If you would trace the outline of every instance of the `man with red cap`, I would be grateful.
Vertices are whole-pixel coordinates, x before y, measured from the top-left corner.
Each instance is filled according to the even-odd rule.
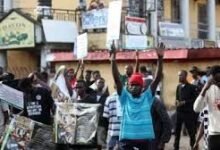
[[[120,142],[119,143],[119,149],[122,150],[136,149],[143,150],[148,150],[149,140],[153,139],[155,138],[151,114],[151,108],[154,98],[154,94],[162,76],[162,68],[163,52],[164,46],[165,45],[161,44],[159,49],[156,50],[158,58],[156,76],[151,84],[148,89],[144,89],[144,85],[143,78],[141,74],[137,73],[132,74],[128,82],[128,86],[123,86],[123,85],[119,77],[119,73],[115,59],[116,55],[115,46],[113,42],[111,49],[112,54],[111,55],[111,62],[113,77],[116,85],[117,93],[118,93],[121,105],[122,113],[119,138]]]

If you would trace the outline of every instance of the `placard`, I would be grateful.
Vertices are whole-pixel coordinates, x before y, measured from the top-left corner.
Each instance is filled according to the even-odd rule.
[[[24,107],[24,99],[23,94],[22,92],[12,88],[6,85],[2,84],[0,84],[0,99],[15,107],[19,109],[23,109]]]
[[[119,1],[114,1],[110,2],[109,7],[108,19],[107,30],[107,41],[106,46],[109,48],[112,43],[113,40],[118,40],[120,37],[120,31],[121,19],[121,15],[122,1],[118,0]]]
[[[88,52],[88,37],[87,33],[86,33],[79,35],[77,38],[77,59],[82,59],[87,56]]]

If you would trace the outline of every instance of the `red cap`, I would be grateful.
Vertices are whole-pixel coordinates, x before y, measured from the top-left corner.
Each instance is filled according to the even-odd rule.
[[[129,83],[130,85],[132,84],[141,85],[139,86],[143,87],[144,83],[142,75],[139,73],[134,73],[134,75],[133,73],[129,79]]]

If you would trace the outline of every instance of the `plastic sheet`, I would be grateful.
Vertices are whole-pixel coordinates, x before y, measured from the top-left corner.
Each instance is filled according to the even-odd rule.
[[[75,103],[57,103],[57,107],[56,112],[54,123],[55,123],[55,143],[66,144],[92,144],[95,142],[96,132],[97,131],[99,115],[98,110],[100,106],[99,104],[95,104]]]

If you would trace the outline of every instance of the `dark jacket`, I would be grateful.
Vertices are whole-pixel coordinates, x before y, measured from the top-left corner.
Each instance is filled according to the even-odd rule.
[[[192,112],[194,113],[193,109],[193,105],[196,99],[197,95],[198,91],[197,93],[197,88],[196,86],[189,83],[186,83],[183,87],[182,84],[180,84],[177,86],[176,93],[176,100],[183,101],[187,102],[184,105],[177,107],[177,112],[185,112],[192,113]]]
[[[165,143],[169,142],[169,141],[171,137],[171,130],[172,124],[171,126],[171,121],[168,114],[164,104],[158,99],[156,98],[153,103],[152,106],[151,111],[153,124],[155,136],[155,139],[157,144],[161,142],[161,143]]]

